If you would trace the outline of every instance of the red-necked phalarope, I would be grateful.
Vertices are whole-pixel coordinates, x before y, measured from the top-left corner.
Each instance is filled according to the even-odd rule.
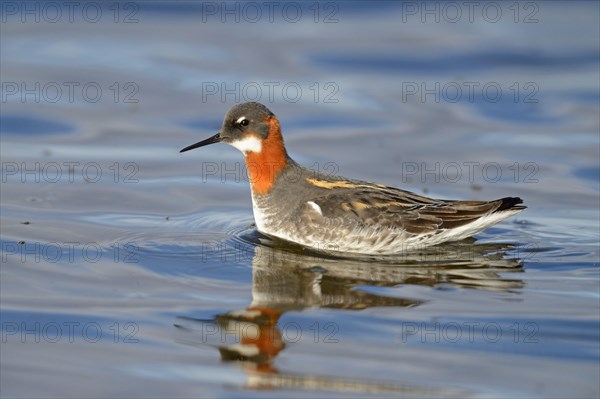
[[[303,167],[289,157],[285,148],[278,118],[262,104],[251,102],[233,106],[226,115],[220,133],[183,149],[180,152],[219,142],[229,143],[244,154],[251,186],[253,211],[257,229],[263,233],[319,250],[364,254],[394,254],[404,251],[463,239],[481,231],[525,209],[520,198],[507,197],[491,201],[462,201],[431,199],[411,192],[379,184],[325,175]]]

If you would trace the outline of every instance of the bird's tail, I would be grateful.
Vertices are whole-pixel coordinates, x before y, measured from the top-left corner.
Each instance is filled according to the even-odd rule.
[[[502,202],[498,208],[493,213],[505,211],[518,211],[528,208],[523,205],[518,205],[523,203],[522,199],[518,197],[506,197],[499,200]]]

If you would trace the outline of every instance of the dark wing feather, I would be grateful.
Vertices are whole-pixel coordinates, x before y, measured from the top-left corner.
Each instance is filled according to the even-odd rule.
[[[359,187],[349,190],[342,190],[322,196],[313,200],[321,209],[323,216],[329,218],[341,218],[363,226],[379,226],[402,229],[414,234],[422,234],[431,233],[441,229],[450,229],[471,223],[481,217],[494,212],[525,208],[516,204],[522,203],[521,199],[509,197],[492,201],[454,201],[438,200],[425,197],[406,191],[390,187],[361,182]]]

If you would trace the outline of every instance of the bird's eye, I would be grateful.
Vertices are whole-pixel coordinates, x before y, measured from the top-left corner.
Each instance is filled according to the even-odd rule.
[[[241,126],[245,126],[249,125],[249,123],[248,119],[244,119],[239,122]]]

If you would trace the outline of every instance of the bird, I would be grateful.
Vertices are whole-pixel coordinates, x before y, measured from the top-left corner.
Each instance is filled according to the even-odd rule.
[[[405,190],[371,182],[328,175],[301,166],[289,156],[284,143],[280,121],[265,105],[257,102],[247,102],[233,106],[226,114],[221,128],[217,134],[179,150],[183,152],[216,143],[227,143],[243,153],[250,183],[253,213],[257,230],[261,233],[319,252],[354,255],[393,255],[451,241],[462,240],[526,209],[521,198],[507,197],[490,201],[470,201],[433,199]]]

